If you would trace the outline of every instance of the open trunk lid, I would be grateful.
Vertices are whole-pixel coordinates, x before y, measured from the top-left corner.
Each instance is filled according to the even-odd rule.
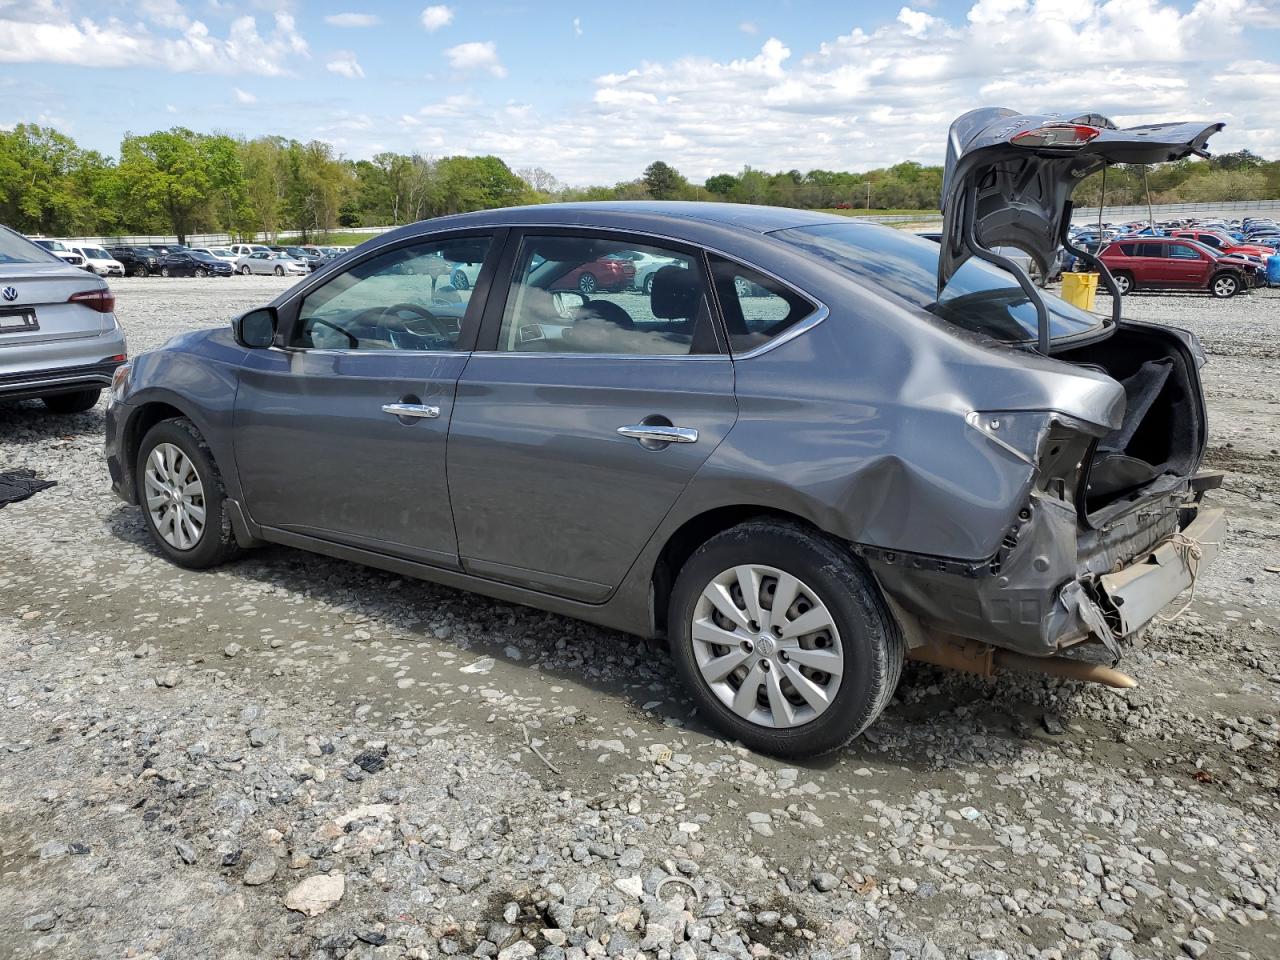
[[[1045,277],[1059,245],[1081,255],[1067,240],[1072,194],[1077,184],[1091,173],[1113,163],[1165,163],[1193,155],[1207,156],[1205,145],[1209,137],[1223,128],[1223,122],[1174,122],[1119,129],[1106,117],[1089,113],[1067,118],[1061,115],[1025,115],[1006,108],[987,107],[970,111],[954,121],[950,128],[942,194],[943,227],[938,270],[938,293],[972,255],[1013,271],[1034,303],[1044,307],[1030,280],[990,248],[1004,245],[1020,248],[1033,258]],[[1041,309],[1040,351],[1048,353],[1048,308]],[[1105,285],[1111,287],[1110,273],[1086,252],[1083,257],[1103,274]],[[1118,309],[1119,297],[1113,292],[1113,299]]]

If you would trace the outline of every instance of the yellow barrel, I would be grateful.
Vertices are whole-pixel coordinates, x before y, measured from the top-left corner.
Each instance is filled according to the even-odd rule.
[[[1090,311],[1094,310],[1094,303],[1100,274],[1092,272],[1067,272],[1062,275],[1062,298],[1073,305],[1082,309]]]

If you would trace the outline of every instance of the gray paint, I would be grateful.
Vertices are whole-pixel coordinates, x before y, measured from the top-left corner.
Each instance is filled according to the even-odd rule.
[[[982,339],[802,254],[765,231],[833,220],[817,213],[717,204],[630,203],[543,206],[469,214],[403,227],[311,276],[272,302],[287,325],[305,293],[387,247],[446,231],[587,226],[698,245],[764,269],[822,305],[808,329],[746,357],[635,358],[505,354],[475,353],[245,351],[224,331],[186,335],[135,362],[129,395],[108,409],[108,457],[119,494],[135,500],[130,458],[148,402],[165,402],[192,418],[208,439],[224,475],[239,538],[276,541],[522,602],[639,634],[661,628],[662,551],[683,529],[722,512],[768,510],[800,517],[862,552],[891,598],[924,621],[1030,652],[1047,653],[1099,615],[1095,609],[1053,611],[1058,586],[1077,575],[1079,531],[1071,510],[1057,503],[1040,509],[1034,462],[1017,451],[1059,423],[1071,423],[1083,443],[1120,426],[1124,390],[1105,374]],[[700,431],[698,442],[648,450],[615,429],[655,414]],[[379,412],[378,406],[411,395],[441,406],[440,418],[404,424]],[[489,322],[507,287],[500,276],[480,327],[478,309],[470,311],[463,341],[496,335]],[[999,443],[970,424],[975,411],[1009,412]],[[502,262],[498,242],[477,283],[475,303]],[[989,629],[991,612],[1003,604],[1021,612],[1003,628]],[[1012,529],[1024,532],[1021,547],[1004,556],[1002,544]],[[1048,571],[1032,565],[1044,548],[1054,553]],[[999,555],[1008,580],[989,573]]]

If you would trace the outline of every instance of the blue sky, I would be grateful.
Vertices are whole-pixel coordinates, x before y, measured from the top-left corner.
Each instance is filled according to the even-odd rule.
[[[250,136],[269,133],[328,140],[344,155],[363,158],[386,148],[435,156],[495,152],[515,168],[540,166],[568,184],[632,179],[652,159],[665,159],[694,179],[748,165],[769,169],[863,169],[908,159],[939,163],[949,120],[976,105],[1003,105],[1026,111],[1097,110],[1124,124],[1183,118],[1228,121],[1213,146],[1280,157],[1280,0],[916,0],[912,2],[774,2],[618,4],[569,2],[309,3],[292,0],[135,0],[115,5],[67,0],[0,0],[0,127],[24,121],[52,124],[88,146],[115,154],[121,135],[178,125]]]

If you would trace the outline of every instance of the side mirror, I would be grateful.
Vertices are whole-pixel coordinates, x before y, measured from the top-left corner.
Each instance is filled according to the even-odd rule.
[[[562,318],[568,318],[572,315],[574,310],[581,308],[588,302],[587,296],[577,291],[557,291],[552,294],[553,305],[558,315]]]
[[[277,312],[271,306],[250,311],[232,320],[233,333],[237,343],[246,348],[259,349],[271,346],[274,340],[277,323]]]

